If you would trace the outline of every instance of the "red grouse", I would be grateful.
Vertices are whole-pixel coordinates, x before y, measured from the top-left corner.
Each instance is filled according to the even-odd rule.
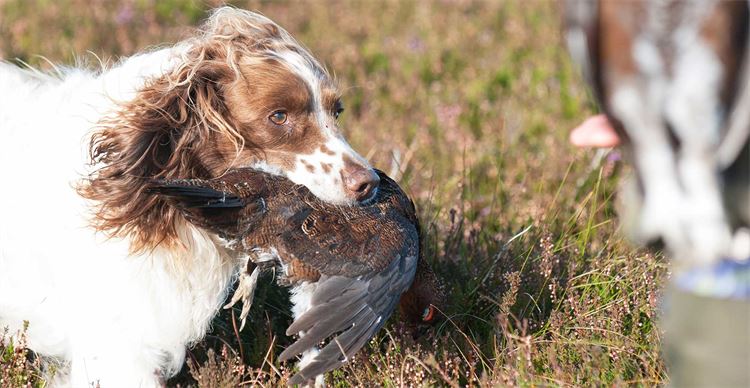
[[[393,180],[378,170],[381,182],[373,199],[365,204],[350,206],[332,205],[319,200],[305,188],[284,178],[250,169],[236,169],[214,180],[180,180],[155,182],[153,191],[170,197],[190,222],[214,232],[227,241],[228,248],[249,254],[248,268],[230,305],[244,298],[243,319],[248,312],[260,269],[277,266],[281,268],[281,283],[292,286],[294,321],[287,330],[287,335],[299,334],[300,338],[279,356],[282,361],[304,352],[299,373],[290,378],[289,384],[304,383],[343,364],[381,328],[399,301],[405,320],[430,323],[436,316],[436,307],[443,303],[445,296],[442,285],[432,271],[420,258],[420,230],[413,203]],[[326,340],[327,344],[318,352],[316,346]]]

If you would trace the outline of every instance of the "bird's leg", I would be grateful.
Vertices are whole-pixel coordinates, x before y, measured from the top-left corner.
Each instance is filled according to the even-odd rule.
[[[244,326],[252,304],[260,272],[260,269],[256,263],[261,258],[256,251],[252,251],[247,257],[246,269],[239,274],[239,284],[234,293],[230,302],[224,306],[224,309],[228,309],[234,306],[238,301],[242,300],[242,309],[240,315],[241,322],[240,331]]]

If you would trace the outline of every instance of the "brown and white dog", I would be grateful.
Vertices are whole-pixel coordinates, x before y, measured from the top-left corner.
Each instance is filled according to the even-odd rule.
[[[182,367],[186,347],[201,338],[224,300],[228,289],[246,259],[225,246],[220,237],[190,224],[162,198],[145,190],[153,178],[215,178],[234,167],[250,166],[288,177],[328,203],[346,204],[370,199],[380,180],[367,162],[343,139],[336,119],[344,109],[336,85],[323,66],[284,30],[262,15],[227,7],[216,10],[196,35],[171,47],[136,55],[97,73],[82,69],[64,69],[54,76],[0,62],[0,179],[4,182],[0,200],[0,325],[16,330],[27,320],[30,347],[39,354],[59,359],[65,365],[55,383],[76,386],[157,386]]]
[[[628,192],[631,205],[625,223],[639,241],[662,241],[679,264],[704,265],[728,258],[745,259],[750,255],[750,70],[750,9],[747,2],[711,1],[621,1],[571,0],[566,3],[566,38],[573,58],[580,64],[604,111],[622,140],[624,148],[636,168],[636,178]]]

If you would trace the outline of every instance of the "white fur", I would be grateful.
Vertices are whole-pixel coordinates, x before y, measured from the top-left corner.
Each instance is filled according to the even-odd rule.
[[[37,353],[70,361],[69,385],[77,387],[97,383],[106,386],[159,386],[162,375],[169,376],[182,368],[186,346],[201,338],[224,298],[235,271],[235,265],[211,236],[185,223],[179,232],[187,247],[183,250],[156,249],[144,255],[131,255],[128,240],[106,238],[89,227],[88,204],[73,190],[76,183],[92,170],[87,164],[88,143],[94,125],[102,115],[114,108],[114,101],[131,98],[146,78],[162,74],[173,62],[170,48],[133,57],[99,75],[77,69],[65,70],[59,79],[22,70],[0,62],[0,177],[4,188],[0,195],[0,325],[18,329],[24,320],[29,322],[29,345]]]

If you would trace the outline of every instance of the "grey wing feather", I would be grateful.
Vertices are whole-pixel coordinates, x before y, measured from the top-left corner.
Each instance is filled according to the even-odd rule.
[[[415,254],[404,257],[398,257],[383,271],[369,278],[349,278],[334,276],[321,278],[319,285],[312,296],[310,309],[295,320],[287,331],[288,334],[302,332],[306,334],[286,349],[278,358],[282,361],[288,359],[309,349],[324,340],[340,332],[315,356],[313,360],[289,380],[289,384],[299,384],[313,378],[317,375],[333,369],[347,362],[384,324],[393,311],[402,293],[406,291],[412,282],[416,270],[417,258]]]

